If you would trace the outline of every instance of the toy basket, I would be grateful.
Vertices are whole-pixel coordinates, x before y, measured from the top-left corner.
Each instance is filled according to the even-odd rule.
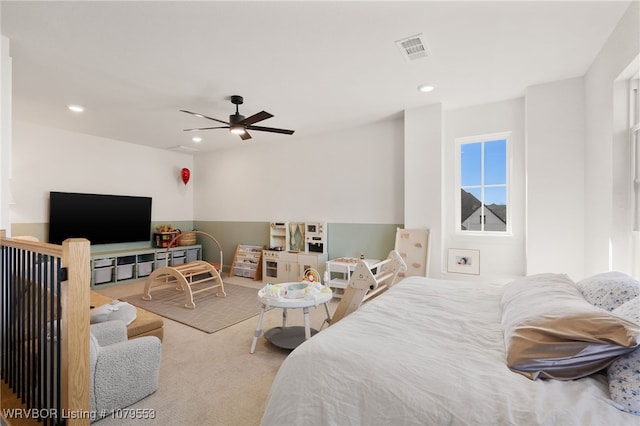
[[[181,233],[178,239],[178,245],[181,246],[186,246],[195,245],[196,243],[196,233],[192,231]]]
[[[167,253],[171,247],[179,246],[192,245],[196,244],[196,235],[199,234],[203,235],[207,237],[213,241],[217,247],[219,251],[220,262],[209,262],[213,265],[216,270],[221,271],[224,264],[223,261],[223,252],[222,247],[220,243],[216,238],[209,234],[201,231],[194,230],[183,233],[177,233],[167,246]],[[193,238],[192,242],[188,244],[183,243],[185,238]],[[166,256],[165,262],[165,266],[168,266],[168,260],[169,256]]]

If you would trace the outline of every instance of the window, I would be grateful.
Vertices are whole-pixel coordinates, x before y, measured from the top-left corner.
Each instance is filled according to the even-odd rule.
[[[634,217],[633,230],[640,233],[640,124],[636,124],[632,130],[631,138],[632,140],[632,149],[634,153],[632,157],[633,165],[633,175],[632,182],[634,205]]]
[[[640,78],[637,76],[631,80],[630,89],[630,112],[629,117],[630,129],[631,173],[631,198],[633,203],[632,234],[632,273],[635,278],[640,278]]]
[[[636,78],[631,81],[630,102],[630,127],[631,149],[631,158],[632,162],[631,166],[632,174],[632,198],[634,201],[633,224],[633,231],[640,232],[640,78]]]
[[[509,233],[511,229],[509,214],[509,199],[508,141],[509,133],[502,133],[476,137],[456,139],[457,153],[457,182],[456,189],[459,195],[457,199],[458,231],[468,233]]]

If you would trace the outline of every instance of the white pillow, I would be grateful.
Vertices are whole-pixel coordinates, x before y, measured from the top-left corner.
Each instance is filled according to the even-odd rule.
[[[637,349],[632,352],[622,356],[614,361],[607,369],[607,373],[611,398],[617,405],[619,409],[633,414],[640,415],[640,349]],[[636,297],[617,308],[612,311],[613,314],[634,322],[640,324],[640,297]]]
[[[640,282],[625,273],[613,271],[595,275],[584,279],[578,282],[577,285],[586,300],[593,305],[607,310],[612,311],[620,306],[624,303],[640,295]]]

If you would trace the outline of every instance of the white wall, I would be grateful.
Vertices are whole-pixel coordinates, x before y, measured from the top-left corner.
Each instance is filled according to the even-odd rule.
[[[614,173],[626,160],[623,150],[614,150],[614,82],[635,60],[636,66],[640,49],[640,2],[635,1],[631,3],[627,11],[585,75],[586,134],[585,167],[585,276],[619,267],[616,258],[627,256],[628,250],[614,235],[620,232],[617,228],[629,225],[614,221],[615,206],[619,203],[614,186]]]
[[[12,127],[11,123],[12,93],[12,60],[10,54],[10,43],[8,38],[2,36],[0,39],[1,46],[0,61],[0,229],[6,230],[8,236],[11,236],[10,229],[10,218],[9,205],[11,201],[10,189],[11,167],[11,131]]]
[[[444,218],[443,256],[441,266],[442,272],[447,270],[447,254],[449,248],[480,249],[480,271],[482,279],[505,280],[525,274],[525,211],[524,108],[524,99],[510,100],[445,112],[444,185],[444,204],[446,211]],[[455,142],[457,138],[503,132],[511,132],[509,149],[511,160],[509,166],[510,172],[510,217],[512,229],[512,236],[467,236],[456,233],[455,212]]]
[[[581,279],[584,275],[585,184],[584,179],[584,83],[582,77],[529,87],[526,92],[526,115],[527,137],[526,143],[527,199],[527,274],[547,272],[566,273],[574,279]]]
[[[429,276],[437,277],[441,274],[442,226],[442,199],[443,157],[442,153],[443,139],[443,112],[441,103],[431,106],[405,110],[404,119],[405,134],[404,147],[404,221],[405,229],[430,229],[430,243]]]
[[[274,143],[263,143],[257,138],[235,149],[196,156],[194,179],[195,197],[195,220],[208,221],[324,221],[334,223],[359,223],[386,224],[403,223],[403,170],[402,159],[403,131],[401,118],[308,138],[284,138]]]
[[[13,167],[12,188],[15,204],[11,206],[11,223],[48,223],[48,191],[79,192],[110,194],[148,196],[152,197],[152,221],[193,220],[193,185],[183,185],[179,173],[182,167],[193,168],[193,159],[191,155],[150,148],[139,145],[56,129],[19,121],[13,121]]]

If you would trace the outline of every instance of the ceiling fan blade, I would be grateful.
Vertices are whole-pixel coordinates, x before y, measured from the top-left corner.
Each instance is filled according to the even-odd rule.
[[[246,126],[247,129],[254,130],[270,132],[277,133],[286,134],[290,135],[294,133],[294,130],[281,129],[268,127],[258,126]]]
[[[239,123],[246,125],[250,125],[269,118],[273,117],[273,115],[265,111],[262,111],[258,113],[246,118]]]
[[[245,132],[239,135],[242,140],[252,139],[250,138],[252,138],[250,134],[245,130]]]
[[[179,110],[182,112],[196,116],[201,118],[205,118],[211,120],[225,124],[230,124],[228,122],[214,118],[206,116],[202,114],[189,111],[185,110]]]
[[[210,127],[198,128],[184,129],[184,131],[196,131],[203,130],[216,129],[220,129],[229,128],[229,126],[219,126],[217,127]]]

